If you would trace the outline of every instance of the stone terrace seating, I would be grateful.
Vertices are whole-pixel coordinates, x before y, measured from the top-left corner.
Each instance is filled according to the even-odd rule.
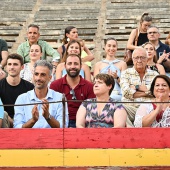
[[[19,34],[22,27],[28,17],[29,17],[30,11],[32,11],[33,5],[35,4],[36,0],[28,0],[30,1],[22,0],[9,0],[3,1],[5,0],[0,0],[1,7],[0,10],[0,17],[1,15],[0,22],[0,38],[1,38],[7,41],[9,49],[9,52],[12,46],[15,42],[16,38]]]
[[[68,26],[74,26],[78,28],[79,36],[81,38],[85,40],[87,45],[92,49],[94,48],[94,42],[93,42],[97,28],[99,11],[100,9],[100,4],[101,0],[88,0],[84,1],[78,0],[71,1],[67,0],[56,0],[58,1],[51,0],[45,1],[47,0],[43,0],[42,4],[40,9],[35,16],[35,23],[39,25],[40,25],[41,31],[41,38],[49,42],[51,42],[51,45],[55,48],[59,48],[57,47],[61,46],[61,42],[64,36],[64,29]]]
[[[119,46],[119,50],[117,54],[119,57],[123,56],[125,47],[130,34],[131,30],[137,27],[142,13],[147,12],[153,17],[153,23],[160,28],[161,36],[161,40],[165,40],[165,38],[170,30],[169,28],[170,26],[168,22],[170,21],[169,19],[170,11],[170,4],[168,0],[160,0],[156,1],[152,0],[149,1],[145,0],[108,0],[107,2],[106,17],[105,28],[106,26],[105,33],[105,39],[109,37],[113,37],[117,39],[118,41]]]
[[[0,38],[5,39],[7,42],[10,49],[12,47],[13,51],[11,52],[16,52],[16,49],[19,44],[23,42],[20,38],[27,35],[22,31],[31,23],[35,23],[40,26],[41,34],[41,39],[43,39],[50,43],[53,47],[57,49],[61,45],[61,41],[64,36],[64,29],[68,26],[72,25],[78,28],[80,38],[83,38],[86,42],[87,46],[91,49],[97,47],[94,55],[98,59],[94,61],[100,60],[104,53],[103,48],[99,45],[102,43],[103,45],[103,40],[109,37],[115,37],[118,41],[119,47],[117,55],[120,59],[123,55],[124,51],[130,33],[132,29],[137,27],[139,19],[143,12],[149,12],[153,19],[153,23],[160,28],[161,35],[161,39],[164,43],[165,38],[170,30],[170,21],[169,17],[170,13],[170,5],[169,0],[157,0],[159,1],[151,0],[94,0],[46,0],[0,0],[1,5],[0,12],[1,17],[0,20]]]

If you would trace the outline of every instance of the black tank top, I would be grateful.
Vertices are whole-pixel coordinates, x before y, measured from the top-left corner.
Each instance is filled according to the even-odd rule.
[[[140,46],[147,42],[148,42],[147,33],[140,33],[138,37],[137,47],[138,46]]]

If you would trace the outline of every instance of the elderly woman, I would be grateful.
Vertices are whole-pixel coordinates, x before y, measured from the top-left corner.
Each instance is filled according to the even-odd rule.
[[[93,89],[94,93],[96,96],[96,98],[90,99],[85,100],[79,108],[79,109],[76,116],[76,126],[77,128],[92,127],[103,127],[107,128],[112,127],[125,127],[126,120],[127,116],[126,112],[124,108],[121,104],[116,104],[113,99],[109,96],[114,87],[114,79],[111,75],[100,73],[102,74],[97,74],[94,81],[94,85]]]
[[[151,89],[150,90],[152,94],[155,98],[152,103],[145,104],[141,104],[137,111],[135,118],[135,122],[134,123],[135,127],[169,127],[170,125],[170,105],[169,101],[170,85],[170,78],[165,75],[159,75],[155,77],[151,85]],[[166,102],[164,103],[157,103],[159,102]]]

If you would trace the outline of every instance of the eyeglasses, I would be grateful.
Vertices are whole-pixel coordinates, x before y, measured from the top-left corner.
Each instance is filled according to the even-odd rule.
[[[72,99],[75,100],[76,100],[75,92],[72,88],[72,90],[70,90],[70,94],[72,95]]]
[[[140,59],[141,61],[145,61],[147,57],[143,56],[139,57],[138,55],[137,57],[133,57],[134,60],[137,61]]]
[[[159,32],[157,32],[148,32],[148,34],[155,34]]]

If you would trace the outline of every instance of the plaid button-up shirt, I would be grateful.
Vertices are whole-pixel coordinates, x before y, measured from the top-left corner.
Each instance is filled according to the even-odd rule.
[[[151,98],[147,97],[133,98],[133,96],[136,91],[134,88],[134,86],[139,85],[145,85],[147,87],[148,91],[150,90],[150,86],[154,77],[158,75],[158,73],[157,72],[152,70],[146,69],[145,74],[142,81],[141,81],[139,73],[136,71],[134,67],[126,69],[122,72],[120,80],[120,84],[122,92],[122,101],[129,102],[144,102],[151,101]],[[137,107],[140,105],[138,104],[129,104]]]

